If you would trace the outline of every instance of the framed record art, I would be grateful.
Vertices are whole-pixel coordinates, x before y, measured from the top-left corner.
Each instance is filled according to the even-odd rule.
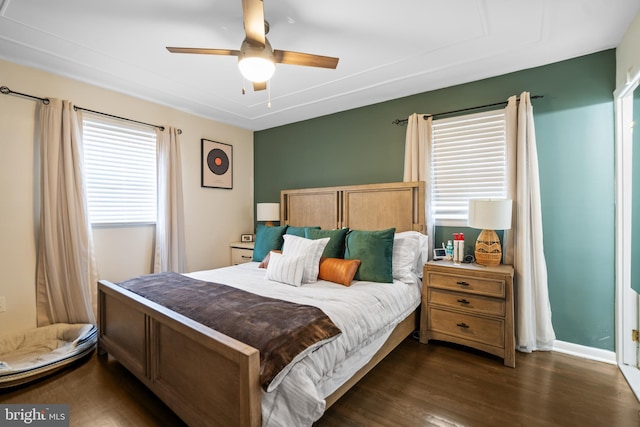
[[[233,178],[233,149],[232,145],[222,143],[205,139],[201,139],[201,187],[217,188],[232,189],[233,185],[232,176]]]

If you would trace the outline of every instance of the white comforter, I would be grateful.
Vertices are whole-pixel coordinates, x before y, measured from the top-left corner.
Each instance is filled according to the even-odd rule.
[[[339,337],[319,347],[300,360],[292,362],[271,384],[268,391],[263,393],[262,408],[263,426],[309,426],[323,414],[325,407],[324,398],[329,395],[362,366],[367,363],[388,337],[395,326],[419,306],[420,300],[420,286],[418,281],[410,284],[396,281],[392,284],[355,281],[348,287],[325,281],[294,287],[265,279],[266,270],[258,268],[258,263],[253,262],[230,267],[186,274],[196,279],[225,284],[261,295],[297,303],[315,306],[323,310],[343,332]]]

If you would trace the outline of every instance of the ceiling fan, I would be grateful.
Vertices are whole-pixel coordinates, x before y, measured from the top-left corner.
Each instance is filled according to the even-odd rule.
[[[264,11],[263,0],[242,0],[244,27],[246,36],[239,50],[201,48],[167,47],[170,52],[175,53],[203,54],[212,55],[234,56],[238,57],[240,71],[243,76],[252,82],[255,91],[266,89],[266,83],[272,76],[275,70],[275,63],[336,69],[339,58],[316,55],[311,54],[273,49],[265,35],[269,32],[269,25],[264,18]]]

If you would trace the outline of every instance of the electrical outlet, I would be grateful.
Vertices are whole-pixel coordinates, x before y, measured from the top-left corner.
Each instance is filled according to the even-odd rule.
[[[4,296],[0,296],[0,313],[6,311],[6,300]]]

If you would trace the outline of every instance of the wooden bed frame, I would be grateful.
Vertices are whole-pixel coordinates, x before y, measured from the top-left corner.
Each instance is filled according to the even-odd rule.
[[[189,425],[261,426],[261,388],[259,384],[259,351],[254,348],[102,279],[98,285],[98,299],[99,353],[112,355],[137,377]],[[424,232],[424,182],[401,183],[332,187],[315,189],[287,190],[281,192],[281,223],[294,226],[319,225],[324,229],[343,227],[365,230],[371,230],[395,227],[397,232],[412,230]],[[341,387],[326,399],[327,409],[411,333],[417,328],[415,311],[396,327],[387,341],[371,360]]]

